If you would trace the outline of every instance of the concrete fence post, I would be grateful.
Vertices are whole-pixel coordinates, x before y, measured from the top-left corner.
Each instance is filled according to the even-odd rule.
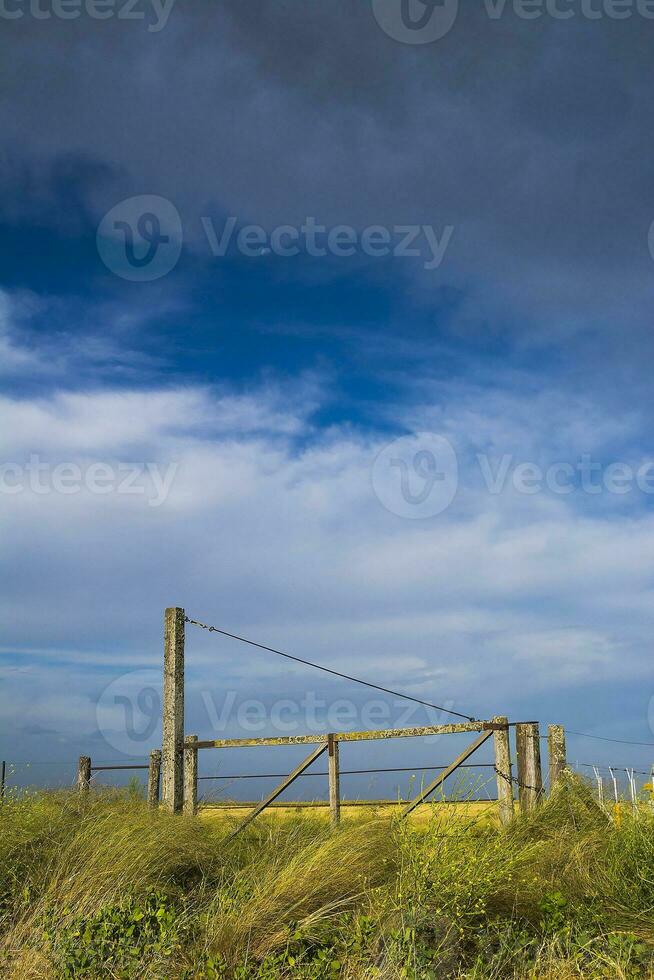
[[[184,793],[183,808],[185,815],[194,816],[197,811],[198,785],[197,786],[198,768],[198,749],[194,743],[198,742],[198,735],[190,735],[185,739],[184,748]]]
[[[549,772],[549,788],[551,793],[559,779],[563,771],[566,767],[566,743],[564,727],[559,725],[548,725],[548,750]]]
[[[153,808],[157,807],[159,802],[160,786],[161,762],[162,754],[160,750],[156,749],[151,751],[150,755],[148,776],[147,799],[148,805]]]
[[[184,694],[184,661],[185,611],[181,607],[166,608],[164,626],[163,726],[162,753],[162,800],[165,807],[173,813],[181,813],[183,805]]]
[[[90,786],[91,772],[91,758],[87,756],[80,756],[78,761],[77,780],[77,787],[80,792],[88,792]]]
[[[517,756],[520,812],[524,814],[535,808],[541,799],[543,790],[540,751],[540,745],[539,726],[537,722],[531,723],[521,723],[516,726],[516,752]]]
[[[340,822],[340,777],[339,754],[339,743],[337,738],[332,734],[328,734],[328,763],[330,818],[333,827],[338,826]]]
[[[501,724],[504,728],[494,731],[493,735],[499,818],[502,825],[506,826],[514,817],[514,807],[511,756],[508,722],[508,718],[504,716],[497,716],[492,719],[493,723]]]

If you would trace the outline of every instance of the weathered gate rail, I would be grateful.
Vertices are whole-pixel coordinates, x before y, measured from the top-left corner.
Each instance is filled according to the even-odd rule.
[[[488,721],[395,729],[300,735],[296,736],[200,740],[194,735],[186,737],[183,752],[183,809],[186,814],[195,814],[198,804],[198,781],[205,777],[198,777],[198,752],[202,750],[268,746],[312,745],[316,748],[264,798],[256,805],[236,829],[236,834],[269,807],[302,775],[328,776],[330,817],[334,825],[339,824],[341,803],[339,743],[469,733],[479,734],[449,765],[436,767],[438,774],[414,799],[400,803],[402,819],[424,802],[459,768],[468,768],[464,763],[492,737],[494,745],[494,762],[481,765],[494,768],[497,787],[498,817],[504,825],[514,816],[514,785],[518,786],[518,800],[522,813],[536,806],[544,792],[541,767],[539,725],[535,722],[509,723],[505,717],[499,716]],[[149,765],[92,765],[89,756],[80,757],[78,769],[78,787],[88,791],[94,773],[107,771],[148,770],[148,804],[156,806],[159,800],[161,765],[161,751],[152,750]],[[564,732],[561,726],[550,726],[548,735],[550,786],[554,785],[566,765]],[[518,777],[513,777],[509,731],[515,727]],[[328,758],[327,773],[307,773],[312,764],[327,752]]]
[[[340,743],[471,733],[479,733],[472,742],[404,807],[401,816],[405,817],[430,796],[489,739],[493,738],[499,818],[504,825],[512,819],[514,812],[513,786],[517,781],[521,811],[535,807],[543,793],[539,727],[537,722],[509,723],[507,717],[497,716],[491,720],[409,728],[272,737],[201,740],[195,735],[185,738],[183,762],[184,779],[183,810],[190,815],[196,812],[198,793],[198,752],[202,750],[266,746],[312,745],[317,746],[248,815],[237,828],[236,833],[244,828],[272,803],[324,753],[328,754],[329,803],[332,823],[336,826],[340,819]],[[550,726],[550,778],[554,784],[565,766],[565,741],[561,726]],[[519,778],[513,779],[509,729],[515,727]]]

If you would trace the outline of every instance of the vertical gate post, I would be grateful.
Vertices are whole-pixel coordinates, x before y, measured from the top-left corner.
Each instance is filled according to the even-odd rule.
[[[190,735],[185,739],[184,748],[184,796],[183,807],[185,815],[194,816],[197,810],[197,797],[198,795],[197,788],[198,749],[194,743],[198,742],[198,735]]]
[[[538,805],[543,792],[542,780],[539,727],[538,722],[532,723],[521,723],[516,726],[516,744],[518,767],[519,797],[520,810],[523,814],[533,809]]]
[[[566,744],[564,727],[559,725],[548,725],[548,750],[549,772],[549,788],[551,793],[559,779],[561,774],[566,767]]]
[[[495,716],[492,721],[503,726],[501,730],[495,730],[493,734],[499,816],[501,824],[505,826],[513,819],[514,809],[511,756],[509,735],[508,720],[507,716]]]
[[[91,772],[91,758],[87,756],[80,756],[78,761],[77,782],[77,787],[80,792],[88,792],[90,786]]]
[[[340,822],[340,778],[339,755],[339,743],[337,738],[332,734],[328,734],[328,763],[329,785],[330,818],[332,826],[337,826]]]
[[[157,807],[159,802],[161,762],[161,751],[156,749],[151,751],[149,762],[147,798],[148,805],[153,808]]]
[[[184,730],[184,654],[185,612],[183,608],[172,607],[165,610],[164,634],[163,723],[162,760],[163,777],[162,797],[164,805],[173,813],[181,813],[183,802],[183,752]]]

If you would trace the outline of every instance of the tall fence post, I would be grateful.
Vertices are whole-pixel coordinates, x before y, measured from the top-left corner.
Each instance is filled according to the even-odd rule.
[[[80,756],[78,761],[77,780],[77,787],[80,792],[87,792],[90,786],[91,772],[91,758],[87,756]]]
[[[511,758],[508,720],[507,716],[495,716],[492,721],[503,726],[501,729],[495,730],[493,734],[499,817],[501,824],[505,826],[510,823],[514,815],[514,807]]]
[[[191,816],[195,815],[197,810],[198,785],[197,781],[198,771],[198,749],[194,743],[198,742],[198,735],[190,735],[185,739],[184,748],[184,794],[183,809],[185,814]]]
[[[548,725],[548,750],[549,772],[549,783],[550,793],[552,792],[566,766],[566,743],[564,727],[559,725]]]
[[[156,749],[150,752],[148,777],[147,800],[149,806],[153,808],[157,807],[159,802],[160,786],[161,762],[162,754],[160,750]]]
[[[535,723],[519,723],[516,727],[516,750],[518,766],[519,800],[521,813],[526,813],[537,806],[542,795],[542,772],[541,767],[539,725]]]
[[[3,760],[1,765],[0,784],[0,803],[3,803],[5,798],[6,778],[6,761]]]
[[[181,812],[183,804],[184,685],[184,658],[185,612],[181,607],[166,608],[164,626],[164,677],[163,684],[162,799],[165,807],[175,814]]]
[[[340,777],[339,754],[339,743],[337,738],[332,734],[328,734],[328,763],[330,818],[332,826],[337,826],[340,822]]]

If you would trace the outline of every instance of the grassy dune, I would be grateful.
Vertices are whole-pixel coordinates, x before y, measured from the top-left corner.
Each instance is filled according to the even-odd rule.
[[[74,795],[44,793],[7,801],[0,813],[0,976],[11,978],[233,978],[237,980],[288,978],[547,978],[654,978],[654,819],[644,811],[637,821],[625,814],[618,827],[609,821],[580,782],[570,781],[533,815],[518,820],[505,832],[471,812],[453,820],[451,807],[424,808],[430,819],[399,825],[387,816],[350,820],[335,834],[321,815],[265,815],[231,843],[225,838],[236,817],[213,812],[194,820],[149,812],[141,800],[129,794],[92,793],[86,801]]]

